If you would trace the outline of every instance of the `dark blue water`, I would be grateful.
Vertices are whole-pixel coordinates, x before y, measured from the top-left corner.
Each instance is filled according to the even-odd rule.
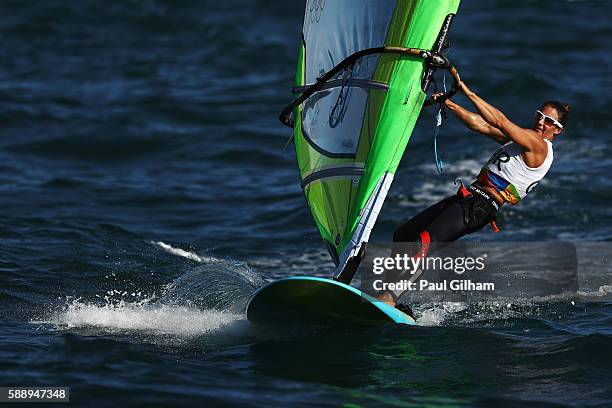
[[[612,283],[605,244],[612,240],[610,116],[612,9],[610,1],[464,1],[453,29],[452,60],[475,90],[517,122],[528,125],[542,100],[561,99],[574,104],[568,130],[555,142],[556,164],[536,192],[517,208],[504,208],[504,234],[478,233],[477,240],[598,242],[604,247],[602,262],[582,284],[580,294],[462,305],[414,305],[422,327],[296,333],[270,332],[251,327],[243,315],[246,298],[266,280],[299,274],[329,276],[332,266],[302,198],[292,147],[282,152],[289,133],[275,118],[289,97],[303,15],[303,1],[273,2],[269,0],[100,2],[94,1],[1,2],[0,6],[0,311],[0,386],[70,386],[72,403],[81,406],[126,406],[130,404],[169,406],[542,406],[612,406],[612,307],[609,296]],[[453,177],[473,177],[496,146],[449,119],[439,140],[447,172],[437,176],[431,150],[433,114],[427,111],[419,121],[372,240],[388,241],[395,226],[429,204],[452,192]]]

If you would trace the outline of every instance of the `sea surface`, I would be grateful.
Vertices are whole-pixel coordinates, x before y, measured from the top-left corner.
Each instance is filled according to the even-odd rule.
[[[554,1],[464,0],[452,30],[450,57],[472,88],[518,123],[528,126],[543,100],[560,99],[574,105],[567,128],[555,143],[555,162],[549,175],[522,205],[503,209],[504,232],[495,235],[485,230],[470,239],[506,242],[571,242],[599,248],[599,261],[575,293],[456,304],[413,304],[419,327],[393,326],[301,332],[259,330],[246,320],[244,308],[249,295],[268,280],[295,275],[331,276],[333,265],[317,232],[301,192],[290,133],[276,118],[290,97],[305,2],[260,0],[0,1],[0,379],[0,386],[70,386],[72,405],[92,407],[149,406],[275,406],[522,407],[612,407],[612,276],[609,265],[612,236],[612,125],[610,121],[612,79],[612,1]],[[373,242],[388,242],[395,227],[426,206],[452,193],[454,177],[472,178],[496,147],[494,143],[466,130],[451,117],[440,131],[439,146],[447,171],[438,176],[432,150],[434,111],[426,110],[420,118],[372,238]]]

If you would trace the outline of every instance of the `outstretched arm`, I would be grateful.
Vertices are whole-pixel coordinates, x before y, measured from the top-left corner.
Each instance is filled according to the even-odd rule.
[[[537,135],[537,133],[531,130],[522,128],[511,121],[499,110],[486,102],[474,92],[470,90],[463,80],[460,84],[460,88],[478,111],[481,117],[486,123],[502,132],[508,138],[520,145],[528,151],[533,152],[546,147],[542,138]]]
[[[505,144],[510,140],[503,132],[487,123],[479,114],[470,111],[466,109],[449,99],[445,101],[445,106],[469,129],[482,134],[492,139],[501,144]]]

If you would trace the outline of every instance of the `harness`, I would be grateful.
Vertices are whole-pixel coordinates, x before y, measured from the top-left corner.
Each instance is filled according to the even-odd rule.
[[[459,178],[455,180],[455,184],[459,180],[460,186],[456,194],[465,201],[473,196],[477,196],[481,198],[488,204],[497,211],[499,210],[499,205],[491,195],[483,188],[476,182],[470,185],[466,188],[463,184],[463,181]],[[501,230],[497,224],[494,218],[490,223],[492,230],[496,233],[501,232]]]

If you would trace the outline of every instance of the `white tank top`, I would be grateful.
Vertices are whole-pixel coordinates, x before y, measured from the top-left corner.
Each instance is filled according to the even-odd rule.
[[[544,161],[539,167],[533,168],[526,165],[522,156],[523,148],[514,142],[507,143],[494,153],[487,163],[482,169],[477,179],[483,184],[494,188],[510,204],[516,204],[535,188],[539,182],[546,174],[552,165],[553,159],[553,152],[552,143],[548,140],[544,139],[547,144],[548,150],[547,155]]]

